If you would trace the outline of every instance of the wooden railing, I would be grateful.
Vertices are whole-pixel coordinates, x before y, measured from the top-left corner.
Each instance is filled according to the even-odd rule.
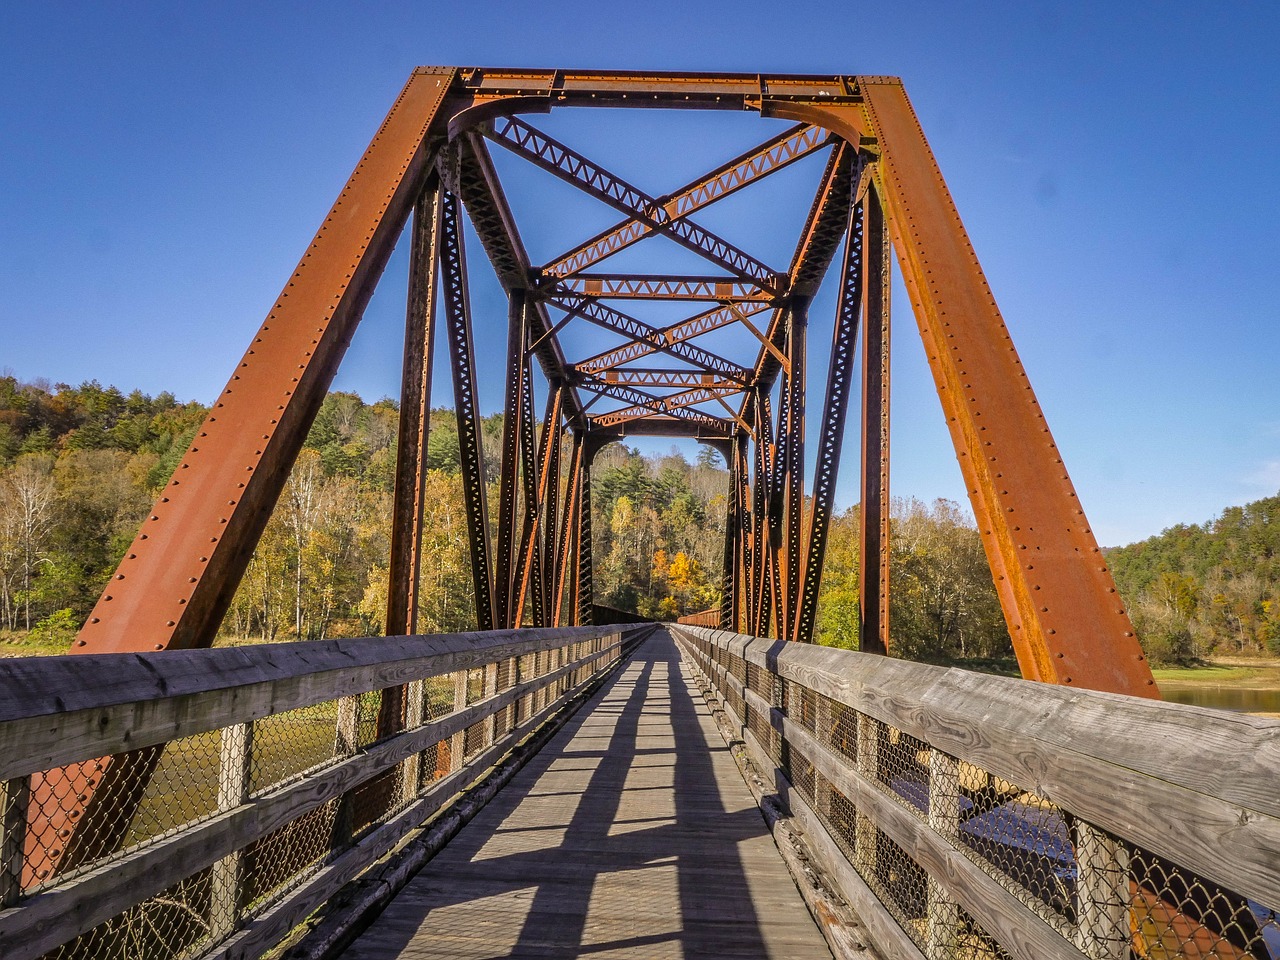
[[[12,960],[45,956],[87,958],[254,957],[273,944],[344,884],[375,861],[618,662],[638,628],[611,626],[312,642],[210,650],[0,660],[0,957]],[[87,806],[74,789],[112,756],[115,802]],[[97,855],[66,859],[63,846],[90,828],[120,840]],[[132,783],[119,779],[129,770],[145,771]],[[38,864],[60,863],[42,874]]]
[[[709,692],[809,840],[817,861],[868,928],[870,941],[885,958],[1091,958],[1170,957],[1275,960],[1280,950],[1280,721],[976,674],[852,652],[748,637],[683,625],[672,630]]]

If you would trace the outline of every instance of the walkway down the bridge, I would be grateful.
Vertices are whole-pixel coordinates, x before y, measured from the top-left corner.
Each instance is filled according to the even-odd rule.
[[[358,960],[402,958],[692,958],[826,958],[831,956],[777,851],[760,814],[670,637],[661,631],[644,644],[624,667],[448,846],[405,889],[344,956]]]

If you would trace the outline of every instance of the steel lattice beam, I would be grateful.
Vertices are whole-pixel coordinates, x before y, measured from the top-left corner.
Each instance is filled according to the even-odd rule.
[[[495,142],[665,235],[738,277],[777,293],[781,292],[778,274],[762,262],[693,222],[686,216],[674,217],[658,200],[516,117],[502,117],[492,125],[488,135]]]
[[[560,288],[575,294],[606,299],[708,301],[726,303],[770,302],[775,299],[774,295],[752,284],[744,283],[733,278],[694,276],[655,276],[622,274],[584,273],[561,278],[558,282]]]
[[[781,169],[819,149],[831,141],[827,132],[816,127],[800,124],[672,193],[656,200],[669,225]],[[662,227],[629,217],[544,267],[542,272],[559,277],[569,277],[651,235]]]
[[[863,299],[863,239],[862,204],[856,204],[851,211],[841,275],[840,295],[828,368],[827,389],[824,405],[807,535],[804,539],[804,554],[801,561],[802,581],[800,605],[793,638],[805,643],[812,641],[816,625],[817,603],[850,395],[859,317]]]
[[[459,216],[459,205],[454,195],[444,190],[441,201],[441,269],[454,389],[465,510],[468,526],[476,612],[479,629],[494,629],[497,615],[493,601],[490,535],[488,521],[486,478],[479,428],[479,413],[464,243]]]

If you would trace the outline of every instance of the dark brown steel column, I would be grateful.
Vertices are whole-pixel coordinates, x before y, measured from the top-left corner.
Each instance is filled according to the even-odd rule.
[[[525,354],[526,338],[526,296],[523,290],[513,290],[509,295],[508,329],[502,446],[499,482],[499,495],[494,585],[495,625],[499,628],[511,628],[512,608],[516,584],[513,578],[518,517],[517,491],[521,461],[522,416],[524,412],[521,396],[527,365]]]
[[[862,360],[861,486],[859,527],[860,559],[859,594],[861,622],[859,636],[860,650],[883,654],[890,650],[889,615],[889,448],[890,246],[877,191],[872,187],[863,203],[865,284],[862,294],[862,307],[865,318]]]
[[[438,188],[434,183],[419,197],[414,213],[397,451],[397,464],[393,502],[386,635],[416,634],[426,467],[425,460],[429,428],[439,233]]]
[[[578,471],[579,481],[577,527],[575,542],[577,581],[576,597],[577,625],[589,625],[593,623],[593,564],[591,498],[591,466],[596,450],[595,442],[588,438],[584,441]]]
[[[782,606],[780,639],[796,640],[797,621],[802,571],[806,408],[806,363],[809,296],[795,295],[791,306],[787,351],[791,369],[785,381],[787,413],[787,436],[782,470],[785,538],[783,546],[782,578],[785,601]]]
[[[726,502],[724,546],[722,556],[721,594],[719,612],[719,622],[722,629],[737,631],[737,611],[739,600],[738,586],[741,578],[740,564],[742,560],[741,537],[741,500],[738,445],[735,440],[728,464],[729,478]]]
[[[795,640],[812,643],[816,626],[819,591],[844,435],[853,376],[859,319],[863,298],[863,255],[862,204],[857,204],[850,211],[848,233],[840,277],[840,294],[829,362],[825,402],[821,421],[808,533],[804,543],[803,580]]]
[[[486,479],[481,440],[473,345],[464,243],[460,220],[460,204],[451,192],[441,191],[441,260],[445,308],[448,330],[460,451],[460,463],[469,535],[477,625],[482,631],[496,628],[491,575]]]

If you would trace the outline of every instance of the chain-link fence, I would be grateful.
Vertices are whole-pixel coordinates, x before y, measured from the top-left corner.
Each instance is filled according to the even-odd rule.
[[[1025,958],[1280,960],[1280,793],[1274,789],[1280,722],[947,670],[843,651],[754,639],[711,629],[673,630],[688,658],[767,772],[785,777],[792,811],[807,828],[826,832],[847,863],[832,867],[832,876],[857,876],[843,892],[857,911],[887,914],[901,938],[889,952],[932,959]]]
[[[362,868],[373,862],[621,656],[627,626],[507,631],[419,638],[390,638],[99,658],[112,676],[111,690],[95,702],[92,692],[76,696],[77,710],[50,709],[47,691],[34,690],[30,710],[10,703],[0,717],[1,758],[0,957],[69,960],[160,960],[224,954],[241,939],[266,946]],[[66,668],[50,657],[36,666],[54,690]]]

